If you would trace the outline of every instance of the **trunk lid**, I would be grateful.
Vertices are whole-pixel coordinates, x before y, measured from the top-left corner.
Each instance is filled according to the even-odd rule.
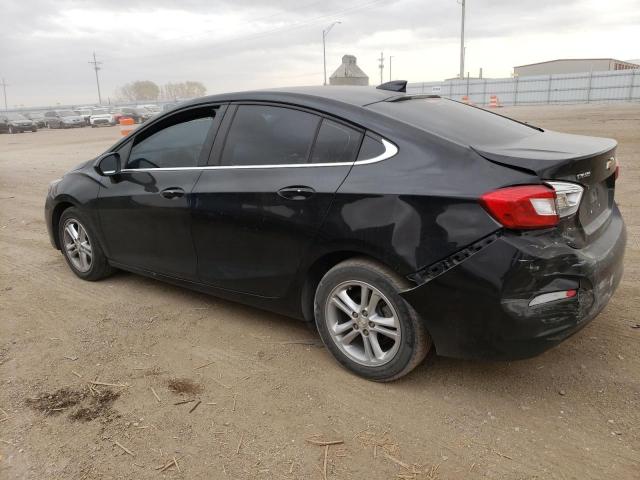
[[[615,152],[618,143],[612,139],[566,134],[549,131],[544,131],[507,144],[493,145],[476,145],[471,147],[480,155],[491,162],[535,174],[542,180],[560,180],[580,184],[584,189],[579,209],[576,214],[561,220],[559,227],[568,244],[578,248],[588,243],[601,229],[607,222],[614,205],[615,171],[616,167]]]

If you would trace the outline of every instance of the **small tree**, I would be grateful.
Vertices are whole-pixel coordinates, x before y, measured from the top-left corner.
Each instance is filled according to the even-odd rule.
[[[191,81],[185,81],[187,82],[171,83],[165,84],[162,89],[163,97],[171,100],[198,97],[206,94],[206,87],[201,82]]]
[[[154,101],[158,99],[160,93],[160,89],[156,83],[148,80],[136,81],[126,84],[119,88],[119,96],[129,101]]]

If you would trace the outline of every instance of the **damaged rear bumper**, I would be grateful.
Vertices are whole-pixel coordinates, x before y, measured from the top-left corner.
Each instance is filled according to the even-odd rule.
[[[556,345],[583,327],[599,313],[608,302],[622,278],[626,231],[624,222],[616,205],[612,212],[608,224],[597,239],[582,249],[571,248],[560,237],[548,232],[517,234],[506,232],[494,236],[473,246],[425,273],[422,284],[401,294],[423,318],[432,337],[438,354],[458,358],[515,359],[532,357]],[[531,300],[539,294],[576,289],[576,297],[530,306]]]

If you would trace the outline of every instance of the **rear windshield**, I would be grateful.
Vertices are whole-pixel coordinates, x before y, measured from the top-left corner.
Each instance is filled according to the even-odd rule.
[[[367,106],[372,110],[461,144],[468,145],[485,145],[510,143],[535,134],[541,130],[487,111],[450,100],[439,98],[415,99],[391,102],[380,102]]]

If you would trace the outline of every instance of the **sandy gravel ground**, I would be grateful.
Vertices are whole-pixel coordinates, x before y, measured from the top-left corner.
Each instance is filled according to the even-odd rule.
[[[318,344],[315,334],[293,320],[124,273],[95,284],[73,277],[60,254],[49,246],[43,219],[43,204],[48,182],[79,162],[104,150],[119,136],[116,128],[49,131],[0,137],[0,479],[141,479],[145,478],[224,479],[323,479],[349,479],[551,479],[640,479],[640,302],[640,104],[504,108],[503,113],[556,130],[618,138],[622,174],[617,195],[629,228],[625,278],[612,302],[593,323],[561,346],[531,360],[508,363],[470,362],[433,357],[409,376],[392,384],[372,384],[343,371]],[[344,442],[326,447],[307,440]]]

